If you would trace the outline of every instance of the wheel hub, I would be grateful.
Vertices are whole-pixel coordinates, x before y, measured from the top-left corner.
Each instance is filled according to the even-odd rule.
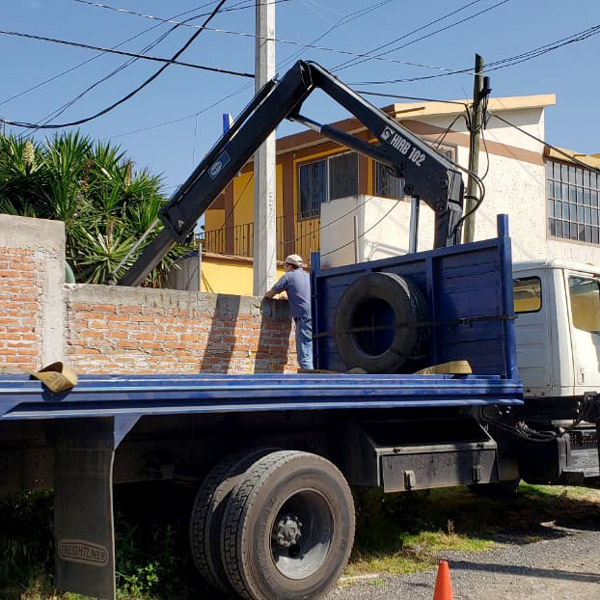
[[[302,534],[301,529],[303,525],[300,521],[297,516],[291,515],[283,515],[277,524],[275,531],[275,538],[278,546],[288,548],[297,545]]]

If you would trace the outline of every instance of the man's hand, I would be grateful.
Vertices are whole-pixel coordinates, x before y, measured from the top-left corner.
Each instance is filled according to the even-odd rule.
[[[272,299],[276,294],[277,296],[277,292],[275,292],[272,288],[271,290],[267,291],[264,296],[265,299]]]

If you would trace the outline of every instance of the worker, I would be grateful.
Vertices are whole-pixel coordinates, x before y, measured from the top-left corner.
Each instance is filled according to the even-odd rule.
[[[286,273],[273,285],[270,290],[266,292],[265,297],[270,299],[283,291],[287,292],[290,308],[290,312],[295,324],[296,338],[297,361],[301,369],[313,370],[312,332],[310,278],[308,273],[304,271],[302,257],[295,253],[286,257],[284,263]]]

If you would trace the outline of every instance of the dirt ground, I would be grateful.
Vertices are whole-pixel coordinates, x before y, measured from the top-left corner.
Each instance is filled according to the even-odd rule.
[[[529,543],[521,539],[505,540],[500,548],[478,553],[449,553],[440,557],[449,561],[454,600],[600,600],[600,513],[597,522],[598,530],[550,529],[547,538]],[[347,583],[330,594],[327,600],[432,600],[437,571],[425,571],[401,576],[387,576],[357,583]]]

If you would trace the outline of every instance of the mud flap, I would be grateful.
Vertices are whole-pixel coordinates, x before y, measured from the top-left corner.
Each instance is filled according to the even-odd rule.
[[[114,523],[113,517],[112,476],[115,452],[120,442],[137,421],[138,417],[107,418],[56,420],[53,425],[55,433],[55,504],[54,508],[56,551],[56,586],[60,592],[69,591],[108,600],[116,600]]]

